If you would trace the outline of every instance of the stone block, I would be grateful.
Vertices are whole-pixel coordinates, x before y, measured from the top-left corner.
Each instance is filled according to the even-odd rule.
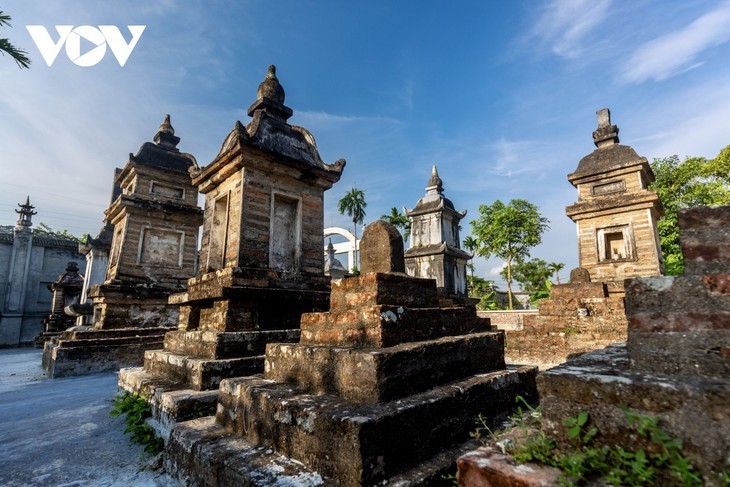
[[[578,282],[580,283],[560,284],[556,284],[552,286],[550,297],[552,299],[567,299],[571,298],[575,299],[596,298],[604,298],[608,296],[608,292],[606,288],[606,284],[601,282]]]
[[[457,462],[458,472],[458,485],[464,487],[547,487],[558,485],[559,479],[562,475],[562,471],[556,468],[535,464],[517,464],[513,458],[489,448],[479,448],[458,458]]]
[[[730,206],[712,208],[708,207],[697,207],[681,210],[679,214],[680,240],[685,263],[685,275],[730,274]]]
[[[301,343],[315,345],[374,347],[386,347],[406,342],[432,339],[444,336],[487,331],[492,330],[488,319],[478,318],[473,307],[430,308],[407,308],[400,306],[374,305],[376,306],[362,306],[357,309],[339,312],[303,314],[301,322]]]
[[[721,378],[727,377],[730,371],[730,289],[727,285],[730,281],[730,276],[722,274],[700,276],[690,275],[671,277],[635,279],[626,283],[627,294],[626,300],[629,323],[629,336],[627,347],[632,366],[637,372],[682,377],[699,376]]]
[[[193,331],[186,332],[178,331],[169,332],[165,338],[165,351],[198,358],[219,359],[224,359],[264,354],[267,343],[273,343],[278,342],[291,343],[299,341],[300,332],[297,328],[292,330],[270,330],[231,332]]]
[[[351,401],[372,403],[389,401],[423,391],[435,386],[478,373],[504,369],[503,348],[504,337],[503,333],[489,332],[455,337],[448,337],[426,342],[407,343],[383,349],[360,349],[311,346],[300,344],[272,344],[268,346],[265,362],[265,377],[276,382],[293,384],[298,390],[313,394],[334,394]]]
[[[159,350],[145,352],[145,369],[148,373],[166,378],[167,380],[183,384],[194,390],[210,390],[218,387],[220,381],[226,378],[246,376],[260,373],[263,369],[263,355],[213,360],[201,359]]]
[[[473,427],[474,416],[481,413],[496,422],[514,408],[514,396],[520,394],[531,400],[536,399],[529,383],[535,378],[536,368],[523,368],[486,373],[436,387],[428,391],[398,400],[376,405],[355,403],[327,395],[316,396],[296,393],[290,386],[263,379],[251,378],[225,380],[221,384],[216,421],[230,432],[245,437],[254,444],[272,448],[283,455],[297,459],[309,468],[346,486],[374,485],[464,439]]]
[[[404,252],[403,239],[397,229],[391,224],[382,220],[377,220],[366,227],[360,243],[360,270],[363,275],[374,272],[381,273],[405,273]]]
[[[215,487],[229,485],[264,487],[278,485],[295,485],[303,487],[325,486],[325,481],[318,473],[310,471],[299,462],[291,460],[268,449],[251,445],[243,439],[230,434],[223,428],[217,425],[213,417],[207,417],[184,422],[176,426],[173,431],[163,459],[163,465],[166,472],[185,486]]]
[[[587,354],[575,360],[544,372],[538,378],[538,388],[542,410],[544,431],[560,440],[561,444],[568,444],[561,421],[585,411],[590,413],[591,424],[596,426],[600,433],[596,438],[597,444],[646,447],[629,427],[620,406],[625,406],[640,414],[658,417],[661,421],[660,426],[671,435],[683,439],[682,451],[704,472],[728,470],[727,459],[730,451],[730,383],[726,380],[694,378],[690,380],[674,377],[661,377],[638,372],[629,367],[629,359],[625,346],[615,346]]]
[[[410,277],[404,274],[370,273],[351,278],[336,280],[332,282],[330,305],[331,310],[351,309],[366,305],[385,304],[412,307],[436,307],[439,299],[435,280]]]

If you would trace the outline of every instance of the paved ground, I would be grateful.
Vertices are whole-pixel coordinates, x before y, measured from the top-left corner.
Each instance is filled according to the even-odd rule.
[[[117,386],[116,372],[61,379],[46,379],[41,366],[41,352],[36,349],[0,349],[0,485],[7,487],[32,486],[126,486],[172,487],[179,485],[160,470],[154,470],[155,459],[145,454],[140,446],[132,443],[123,433],[124,428],[123,419],[109,416]]]

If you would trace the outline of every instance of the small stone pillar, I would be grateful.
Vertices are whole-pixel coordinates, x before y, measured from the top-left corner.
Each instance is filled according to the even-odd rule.
[[[84,276],[78,273],[79,269],[77,262],[69,262],[64,273],[59,276],[48,288],[52,293],[52,305],[50,315],[41,322],[44,324],[44,334],[43,332],[37,341],[41,343],[47,339],[73,325],[75,321],[73,317],[65,313],[65,308],[70,305],[78,301],[80,295],[83,287]]]
[[[403,245],[403,239],[395,226],[382,220],[377,220],[365,228],[361,242],[360,261],[362,274],[375,272],[386,273],[405,273]]]

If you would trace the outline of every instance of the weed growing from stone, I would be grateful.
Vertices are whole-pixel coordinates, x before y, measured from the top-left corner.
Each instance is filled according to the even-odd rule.
[[[144,446],[144,451],[152,455],[157,455],[164,449],[164,440],[156,435],[152,427],[144,421],[151,416],[151,407],[147,397],[136,394],[132,394],[125,392],[115,395],[113,407],[110,415],[115,416],[126,415],[125,422],[127,426],[124,433],[131,433],[131,440]]]
[[[584,485],[589,482],[598,481],[604,484],[627,486],[666,485],[678,485],[691,487],[703,485],[703,480],[689,459],[681,453],[682,440],[671,436],[660,427],[660,418],[640,414],[622,406],[629,427],[648,443],[646,449],[629,450],[619,446],[597,446],[594,441],[600,434],[599,430],[591,424],[589,413],[584,411],[562,422],[571,447],[566,451],[557,449],[555,441],[540,430],[541,417],[539,408],[533,408],[520,396],[516,401],[522,404],[515,415],[504,425],[505,429],[496,435],[490,430],[481,416],[477,418],[477,428],[470,436],[487,444],[495,445],[505,452],[511,454],[518,463],[535,462],[558,468],[563,471],[562,485]],[[730,485],[730,473],[723,472],[716,475],[720,485]]]

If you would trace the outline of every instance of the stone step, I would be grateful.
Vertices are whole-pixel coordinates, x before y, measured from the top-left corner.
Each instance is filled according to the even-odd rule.
[[[118,384],[120,388],[130,393],[141,395],[150,402],[152,417],[148,422],[155,430],[157,435],[167,440],[174,425],[179,422],[215,414],[218,394],[217,389],[208,391],[197,391],[190,389],[181,389],[179,384],[155,375],[149,374],[141,367],[134,368],[124,368],[120,370]]]
[[[93,373],[119,369],[123,367],[136,366],[143,364],[145,352],[151,348],[161,348],[163,343],[161,337],[144,337],[135,342],[127,340],[101,339],[81,346],[71,341],[64,341],[59,344],[51,342],[46,342],[43,353],[42,364],[49,377],[54,378],[89,374]]]
[[[163,327],[150,327],[148,328],[126,328],[94,330],[65,331],[62,335],[61,339],[88,339],[109,338],[142,337],[152,335],[163,335],[168,332],[175,330],[175,328]]]
[[[265,362],[265,378],[280,382],[287,382],[294,385],[298,390],[313,394],[334,394],[351,401],[375,403],[392,400],[426,390],[438,385],[478,373],[504,369],[504,334],[499,332],[487,332],[420,342],[408,343],[386,348],[345,348],[314,346],[301,344],[271,344],[267,351]]]
[[[177,424],[171,435],[163,459],[164,469],[184,486],[217,487],[224,485],[243,485],[251,487],[289,486],[305,487],[334,486],[339,484],[307,468],[299,462],[276,453],[272,449],[253,446],[244,439],[231,434],[211,418],[201,418]],[[455,459],[479,446],[473,440],[446,450],[409,469],[387,479],[387,485],[402,487],[431,487],[449,485],[443,477],[456,474]]]
[[[301,316],[301,343],[315,345],[387,347],[407,342],[427,340],[448,336],[490,331],[491,325],[488,318],[478,318],[474,307],[430,308],[409,308],[401,306],[381,305],[363,306],[357,310],[337,311],[326,313],[308,313]]]
[[[170,381],[179,383],[194,390],[208,390],[217,388],[221,380],[226,378],[247,376],[263,372],[264,356],[260,355],[247,357],[215,360],[191,357],[186,355],[178,354],[161,350],[151,350],[144,354],[144,368],[147,373],[163,377]]]
[[[299,462],[288,459],[268,448],[254,446],[243,439],[228,432],[211,417],[205,417],[184,422],[175,426],[171,434],[163,456],[163,465],[166,472],[184,486],[207,487],[233,486],[237,485],[254,487],[285,486],[312,487],[332,485],[315,472],[309,470]]]
[[[155,345],[151,348],[162,348],[164,341],[164,334],[150,335],[132,337],[96,338],[80,339],[68,339],[60,338],[53,341],[54,345],[69,349],[74,348],[85,348],[94,349],[94,347],[121,347],[129,345],[144,344]]]
[[[247,438],[251,443],[272,448],[283,455],[294,458],[325,477],[336,478],[344,486],[373,485],[423,461],[440,451],[463,441],[474,428],[474,419],[480,413],[494,422],[507,416],[515,406],[515,395],[520,394],[531,400],[536,400],[534,384],[536,367],[521,367],[513,369],[487,373],[442,385],[416,395],[382,404],[358,404],[330,395],[315,396],[295,392],[290,386],[256,377],[225,380],[220,385],[217,421],[232,433]]]
[[[366,273],[354,278],[341,279],[332,282],[330,299],[332,310],[357,309],[364,307],[378,305],[400,305],[414,308],[435,307],[439,301],[435,280],[416,278],[405,274],[389,273]]]
[[[235,332],[191,331],[176,331],[168,333],[165,338],[165,351],[199,358],[220,359],[237,358],[255,355],[264,355],[267,343],[296,343],[299,339],[300,333],[299,329],[290,329],[288,330],[270,330]]]

